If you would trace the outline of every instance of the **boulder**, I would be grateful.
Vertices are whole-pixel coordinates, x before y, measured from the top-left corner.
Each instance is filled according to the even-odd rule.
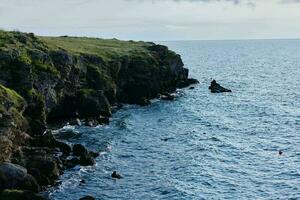
[[[73,145],[73,155],[76,156],[83,156],[88,154],[88,153],[87,149],[82,145],[80,144],[77,144]]]
[[[83,166],[90,166],[95,164],[95,161],[92,155],[88,154],[80,156],[80,165]]]
[[[227,89],[223,87],[214,80],[211,82],[211,84],[209,88],[210,89],[212,93],[218,93],[229,92],[233,92],[229,89]]]
[[[0,190],[9,189],[16,189],[29,190],[34,192],[38,192],[40,189],[35,178],[28,174],[26,169],[18,165],[10,163],[1,163],[0,166]]]

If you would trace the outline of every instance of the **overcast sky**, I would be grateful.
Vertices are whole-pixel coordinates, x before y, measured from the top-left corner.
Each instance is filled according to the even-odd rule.
[[[8,30],[17,30],[36,33],[42,35],[73,35],[112,38],[142,40],[194,40],[198,39],[202,40],[213,39],[245,39],[268,38],[300,38],[300,0],[0,0],[0,28]]]

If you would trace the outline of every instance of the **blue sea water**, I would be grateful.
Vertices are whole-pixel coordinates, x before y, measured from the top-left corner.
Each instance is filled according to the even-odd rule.
[[[68,139],[69,142],[86,144],[90,149],[103,152],[98,158],[96,166],[69,170],[61,178],[62,183],[49,191],[50,198],[58,200],[78,199],[88,194],[100,199],[130,199],[134,200],[151,199],[182,199],[186,200],[201,199],[300,199],[300,40],[247,40],[245,41],[207,41],[161,42],[181,55],[186,67],[190,69],[190,75],[200,81],[194,90],[184,89],[178,91],[179,97],[174,101],[155,101],[149,107],[128,106],[114,114],[111,125],[97,128],[80,127],[76,137]],[[231,89],[234,93],[212,94],[208,89],[212,77],[224,86]],[[122,174],[124,179],[113,181],[109,175],[115,170]],[[277,154],[279,150],[283,151],[282,155]],[[84,184],[80,183],[81,178],[85,180]]]

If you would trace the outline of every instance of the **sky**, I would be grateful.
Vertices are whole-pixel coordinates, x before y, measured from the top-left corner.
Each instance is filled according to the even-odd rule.
[[[28,32],[33,32],[39,35],[48,35],[57,36],[62,35],[85,36],[108,38],[115,38],[129,40],[163,41],[168,40],[206,40],[251,39],[296,38],[300,38],[300,0],[0,0],[0,28],[6,30],[16,30]]]

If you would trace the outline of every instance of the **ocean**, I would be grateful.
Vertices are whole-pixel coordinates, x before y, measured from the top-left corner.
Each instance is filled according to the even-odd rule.
[[[155,200],[166,199],[194,200],[203,199],[300,199],[300,69],[300,40],[233,40],[231,41],[192,41],[160,42],[181,55],[186,67],[190,69],[190,76],[197,79],[201,82],[192,89],[177,90],[178,96],[175,101],[165,101],[153,100],[151,105],[146,107],[127,105],[113,115],[110,125],[95,128],[67,126],[63,129],[73,129],[77,134],[65,140],[71,143],[83,143],[91,150],[102,152],[94,167],[77,167],[67,171],[61,176],[59,185],[46,191],[52,200],[74,200],[87,195],[93,196],[97,199]],[[232,93],[212,94],[208,89],[212,78],[223,86],[232,90]],[[111,180],[111,173],[115,170],[125,178],[118,180]],[[279,149],[283,152],[280,156]]]

